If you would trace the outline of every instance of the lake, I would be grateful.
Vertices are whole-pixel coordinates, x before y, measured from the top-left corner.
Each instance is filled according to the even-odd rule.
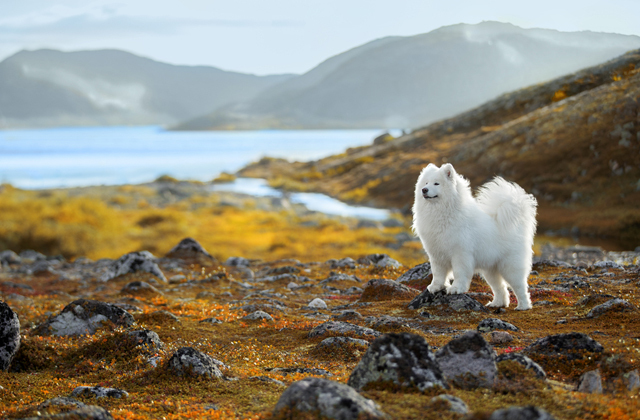
[[[369,144],[383,130],[274,130],[252,131],[168,131],[156,126],[140,127],[87,127],[9,130],[0,130],[0,182],[8,183],[22,189],[40,189],[96,185],[136,184],[151,181],[164,174],[183,179],[210,181],[223,171],[234,173],[244,166],[265,156],[278,157],[301,161],[312,160],[342,152],[347,148]]]

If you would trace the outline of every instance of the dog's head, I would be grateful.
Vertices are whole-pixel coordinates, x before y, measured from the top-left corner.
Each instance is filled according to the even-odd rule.
[[[435,164],[430,164],[422,170],[416,185],[416,202],[420,199],[433,202],[441,200],[446,196],[450,196],[455,193],[459,176],[451,164],[448,163],[439,168]]]

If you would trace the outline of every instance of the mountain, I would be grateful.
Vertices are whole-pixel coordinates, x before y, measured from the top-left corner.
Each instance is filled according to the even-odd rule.
[[[205,110],[215,108],[230,102],[248,100],[268,87],[291,78],[291,75],[261,76],[230,72],[207,66],[180,66],[163,63],[118,50],[64,52],[53,50],[22,51],[0,62],[0,128],[71,125],[170,124],[202,114]]]
[[[252,129],[275,128],[399,128],[416,127],[451,116],[472,108],[503,93],[548,80],[610,59],[640,46],[640,37],[590,32],[564,32],[542,29],[524,29],[510,24],[495,22],[484,22],[475,25],[463,24],[443,27],[428,33],[409,37],[390,37],[377,40],[331,58],[307,73],[273,86],[251,100],[225,106],[209,114],[178,125],[178,129]]]
[[[304,163],[265,158],[241,171],[240,175],[269,178],[273,185],[322,192],[347,201],[382,207],[403,209],[407,214],[414,200],[413,191],[420,170],[429,163],[449,162],[476,187],[497,175],[516,182],[537,197],[539,204],[539,233],[550,230],[587,236],[608,236],[620,246],[633,249],[640,244],[640,50],[635,50],[605,63],[540,84],[505,94],[458,116],[437,122],[395,139],[390,136],[377,138],[373,145],[347,150],[344,154]]]

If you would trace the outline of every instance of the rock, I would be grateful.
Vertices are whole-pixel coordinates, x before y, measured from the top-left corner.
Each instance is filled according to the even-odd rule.
[[[444,290],[432,293],[426,288],[422,293],[415,298],[409,303],[408,308],[413,309],[419,309],[424,307],[437,306],[444,306],[449,309],[453,310],[457,312],[462,311],[467,311],[488,312],[487,308],[479,302],[471,297],[467,294],[460,294],[448,295]]]
[[[42,411],[46,411],[50,407],[68,407],[77,408],[86,406],[86,404],[75,399],[70,397],[54,397],[56,398],[49,399],[41,403],[37,406],[38,410]]]
[[[446,388],[443,376],[427,342],[421,336],[407,333],[399,334],[386,334],[373,341],[360,361],[349,377],[347,384],[357,390],[361,390],[369,384],[389,382],[397,386],[405,388],[410,387],[415,387],[422,391],[435,386]]]
[[[318,284],[323,285],[331,283],[350,282],[361,283],[361,280],[356,276],[339,273],[331,272],[329,277],[323,280]]]
[[[490,341],[489,339],[490,344],[494,345],[498,345],[505,344],[512,342],[514,339],[512,335],[505,331],[492,331],[490,334]]]
[[[147,351],[153,353],[157,351],[165,348],[165,345],[159,337],[158,334],[153,331],[149,330],[137,330],[135,331],[131,331],[126,333],[127,337],[137,346],[143,347]]]
[[[296,413],[306,413],[317,417],[341,420],[372,419],[385,419],[389,417],[379,410],[378,406],[371,400],[364,398],[352,388],[344,384],[321,378],[309,377],[292,384],[283,392],[274,409],[274,417],[280,416],[288,418],[296,418]]]
[[[197,294],[195,298],[201,300],[214,300],[218,297],[214,293],[206,291],[202,291]]]
[[[316,298],[312,300],[308,305],[309,308],[318,309],[326,309],[328,308],[326,302],[323,300],[319,298]]]
[[[173,258],[186,260],[206,266],[210,266],[217,262],[214,257],[209,254],[197,241],[191,238],[186,238],[182,240],[166,254],[166,258]]]
[[[137,316],[137,319],[141,321],[155,323],[153,324],[175,323],[181,322],[179,317],[172,313],[166,310],[158,310],[148,313],[146,313],[140,316]]]
[[[544,410],[533,406],[529,406],[527,407],[511,407],[494,411],[488,419],[489,420],[555,420],[554,417]]]
[[[126,311],[112,304],[92,300],[80,299],[70,303],[62,310],[60,314],[51,318],[37,328],[37,333],[41,335],[54,335],[59,336],[82,335],[92,335],[106,322],[110,322],[118,326],[128,327],[134,324],[134,317]]]
[[[274,318],[270,315],[263,311],[259,310],[251,313],[241,318],[243,320],[256,321],[263,320],[270,321],[274,321]]]
[[[442,371],[443,376],[449,381],[453,382],[458,387],[469,389],[480,387],[488,388],[492,387],[497,372],[496,357],[494,350],[484,339],[481,334],[475,331],[468,331],[460,337],[453,339],[439,350],[435,357]]]
[[[411,299],[420,294],[420,291],[408,287],[392,280],[384,279],[372,279],[367,283],[361,296],[359,301],[376,301],[399,300],[404,300]]]
[[[254,376],[247,378],[250,380],[255,380],[263,382],[272,383],[281,386],[285,386],[287,385],[283,382],[266,376]]]
[[[230,257],[225,261],[224,265],[230,266],[233,267],[249,267],[250,263],[251,262],[247,259],[242,257]]]
[[[428,261],[427,263],[420,264],[408,270],[395,280],[399,283],[403,283],[412,281],[423,280],[427,279],[430,276],[432,276],[431,265]]]
[[[449,411],[460,414],[468,414],[468,407],[464,401],[454,396],[446,394],[441,394],[431,399],[431,404],[446,404]]]
[[[149,251],[141,251],[139,252],[132,252],[122,256],[108,267],[101,277],[101,280],[107,281],[119,276],[131,273],[142,271],[147,272],[155,276],[159,279],[166,283],[167,280],[163,273],[155,262],[155,258]]]
[[[328,321],[315,327],[310,331],[308,337],[311,338],[328,334],[335,334],[342,335],[347,334],[364,335],[376,337],[380,336],[379,332],[372,329],[345,322],[337,321]]]
[[[107,410],[101,407],[92,405],[83,405],[74,410],[56,414],[51,414],[39,415],[38,417],[26,418],[22,420],[40,420],[44,419],[67,420],[113,420],[113,418]]]
[[[0,371],[7,371],[20,346],[20,324],[17,314],[4,302],[0,301]]]
[[[509,323],[496,318],[486,318],[481,321],[476,329],[481,332],[487,332],[497,330],[519,331],[519,328]]]
[[[572,333],[553,335],[542,338],[536,341],[524,349],[523,353],[530,356],[535,355],[541,355],[556,358],[561,355],[568,360],[577,360],[583,358],[583,353],[601,353],[604,349],[602,345],[585,334],[581,333],[573,332]]]
[[[344,294],[351,294],[353,295],[357,294],[361,294],[363,291],[364,290],[356,286],[353,286],[344,291]]]
[[[175,352],[168,361],[168,369],[175,374],[179,376],[187,375],[194,376],[206,376],[210,378],[225,378],[218,366],[225,366],[221,363],[208,355],[198,351],[191,347],[182,347]]]
[[[599,369],[585,372],[579,379],[576,389],[578,392],[589,393],[595,393],[600,394],[603,392],[602,379],[601,374]]]
[[[134,281],[127,284],[122,288],[120,293],[129,295],[145,297],[149,297],[160,296],[164,294],[149,283],[142,281]]]
[[[203,323],[216,324],[220,324],[223,322],[216,318],[210,317],[212,318],[207,318],[200,321],[198,322]]]
[[[20,254],[19,255],[23,263],[33,263],[37,261],[43,261],[47,259],[47,257],[43,254],[39,252],[32,250],[27,250],[20,252]]]
[[[345,310],[338,314],[333,316],[332,318],[338,321],[355,321],[364,320],[364,318],[359,312],[352,310]]]
[[[398,268],[403,267],[401,263],[395,260],[386,254],[371,254],[357,260],[358,263],[364,265],[374,265],[378,267],[385,268]]]
[[[509,360],[510,361],[514,361],[520,364],[524,367],[533,371],[537,377],[542,379],[546,378],[546,373],[542,367],[538,364],[528,357],[520,353],[515,353],[504,353],[500,355],[496,358],[496,363]]]
[[[624,266],[621,265],[613,261],[599,261],[593,264],[593,268],[598,268],[603,269],[612,268],[617,269],[624,270]]]
[[[300,368],[295,367],[291,368],[270,368],[264,369],[270,372],[273,372],[281,374],[284,376],[291,374],[306,374],[327,376],[331,376],[332,374],[326,370],[322,369],[312,368]]]
[[[106,397],[113,398],[121,398],[129,396],[128,392],[116,388],[112,388],[96,386],[92,387],[86,386],[78,386],[72,391],[71,396],[93,396],[97,398],[102,398]]]
[[[255,279],[255,274],[250,268],[243,266],[236,266],[238,267],[233,267],[229,270],[233,273],[233,275],[242,280],[251,280]]]
[[[621,375],[617,379],[625,386],[628,391],[633,392],[640,388],[640,372],[636,369],[632,371]]]
[[[585,296],[576,302],[575,306],[586,306],[591,305],[596,303],[605,302],[615,297],[609,294],[590,294],[592,295]]]
[[[602,304],[596,306],[591,309],[586,316],[588,318],[597,318],[605,314],[615,313],[630,312],[637,311],[636,307],[627,301],[619,298],[614,298]]]
[[[10,250],[6,250],[1,252],[0,253],[0,265],[5,264],[19,264],[23,261],[22,260],[20,256],[14,252]]]
[[[300,272],[300,269],[294,266],[280,266],[282,267],[278,267],[270,269],[264,274],[267,276],[277,275],[284,274],[296,274]]]
[[[278,313],[283,313],[285,308],[279,304],[257,303],[255,304],[243,305],[240,309],[247,313],[250,313],[258,311],[262,311],[267,313],[271,315]]]
[[[332,260],[330,264],[331,268],[342,268],[355,269],[356,267],[356,261],[349,257],[348,257],[337,260]]]
[[[342,347],[346,345],[352,345],[359,346],[365,348],[369,347],[370,343],[366,340],[356,339],[348,337],[330,337],[321,341],[315,348],[319,348]]]

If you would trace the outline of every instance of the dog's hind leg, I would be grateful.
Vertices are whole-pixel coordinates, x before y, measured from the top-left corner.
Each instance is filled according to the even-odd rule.
[[[527,310],[532,308],[530,296],[527,283],[530,270],[525,267],[506,267],[501,271],[502,276],[511,288],[516,296],[518,303],[516,310]]]
[[[492,307],[508,307],[510,299],[507,284],[497,271],[493,270],[488,270],[482,274],[483,276],[491,288],[494,296],[492,301],[485,306]]]

